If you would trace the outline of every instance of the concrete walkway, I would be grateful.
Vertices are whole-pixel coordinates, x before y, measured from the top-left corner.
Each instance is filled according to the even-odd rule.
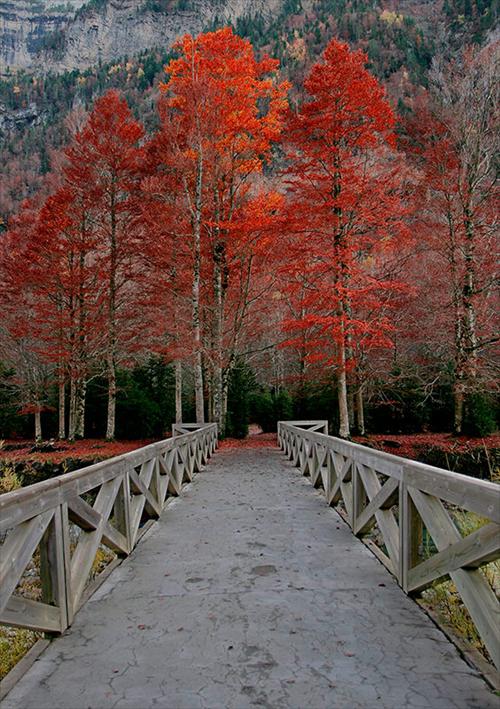
[[[486,709],[500,706],[497,699],[417,605],[404,595],[386,571],[304,478],[274,449],[220,451],[179,500],[167,507],[162,519],[82,609],[70,630],[47,650],[3,702],[2,709],[146,709],[172,709],[268,707],[273,709],[438,708]]]

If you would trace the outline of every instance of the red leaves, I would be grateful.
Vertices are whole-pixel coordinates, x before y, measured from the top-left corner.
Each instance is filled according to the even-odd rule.
[[[268,59],[257,61],[251,44],[226,28],[195,37],[185,36],[176,45],[181,55],[166,67],[168,81],[161,87],[165,97],[160,105],[161,129],[148,146],[149,162],[157,174],[154,180],[148,180],[146,190],[158,209],[148,221],[164,246],[174,286],[171,292],[157,292],[157,302],[169,303],[172,316],[166,330],[172,341],[189,343],[188,352],[180,353],[183,358],[193,356],[199,363],[202,351],[209,365],[208,377],[217,381],[219,389],[228,385],[228,376],[221,374],[222,367],[229,372],[248,332],[254,333],[263,326],[256,316],[270,289],[266,263],[271,260],[276,213],[282,200],[262,176],[264,163],[271,157],[272,142],[279,139],[285,110],[288,84],[279,82],[274,74],[278,63]],[[162,255],[161,249],[153,257],[157,264]],[[172,251],[177,255],[172,264]],[[198,400],[202,387],[198,384]],[[218,401],[224,396],[219,390]]]
[[[437,448],[448,453],[465,453],[475,450],[494,449],[500,447],[500,435],[493,435],[480,439],[463,436],[458,437],[445,433],[423,433],[421,434],[398,435],[386,434],[373,434],[366,437],[353,437],[355,441],[363,444],[367,443],[377,449],[403,457],[414,459],[418,459],[424,449]]]
[[[381,87],[364,67],[366,56],[360,52],[350,52],[348,46],[335,40],[328,45],[321,62],[313,67],[305,85],[310,97],[289,121],[290,166],[287,172],[290,198],[288,215],[289,259],[282,272],[288,280],[287,293],[293,298],[295,311],[300,310],[300,317],[294,316],[285,324],[286,329],[300,331],[307,361],[336,362],[331,348],[342,350],[348,343],[354,358],[356,346],[364,350],[390,346],[390,322],[382,314],[392,292],[400,289],[401,285],[383,273],[383,253],[391,242],[394,246],[406,231],[397,156],[387,151],[387,145],[393,145],[394,116]],[[340,351],[339,362],[345,358]]]
[[[23,415],[27,415],[52,411],[55,411],[54,407],[46,405],[30,403],[25,405],[19,410],[19,414]]]
[[[261,433],[259,434],[251,435],[244,439],[227,438],[221,441],[219,446],[219,450],[233,449],[240,448],[246,449],[265,448],[277,448],[277,435],[274,433]]]
[[[132,441],[108,442],[96,439],[89,439],[82,441],[70,442],[66,441],[62,442],[59,451],[43,453],[31,453],[32,442],[27,442],[25,447],[10,451],[0,451],[1,460],[23,462],[35,461],[42,462],[49,461],[55,464],[62,463],[65,459],[82,460],[102,460],[116,456],[144,446],[152,441]]]

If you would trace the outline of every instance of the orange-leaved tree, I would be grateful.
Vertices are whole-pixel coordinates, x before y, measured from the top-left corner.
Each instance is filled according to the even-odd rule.
[[[340,419],[339,435],[347,438],[350,434],[348,395],[348,374],[354,370],[358,351],[389,345],[390,324],[384,306],[396,284],[383,276],[383,253],[405,233],[401,193],[402,171],[399,157],[395,151],[395,118],[382,87],[365,67],[366,55],[359,51],[351,52],[346,44],[334,40],[327,46],[321,61],[314,65],[305,83],[306,98],[298,110],[290,115],[287,136],[289,141],[287,178],[289,199],[288,228],[289,238],[287,263],[284,268],[286,296],[297,299],[295,311],[301,315],[286,322],[287,330],[299,334],[288,341],[291,346],[305,348],[307,362],[320,362],[335,369]]]
[[[141,313],[134,311],[133,302],[135,292],[134,285],[137,275],[136,249],[138,245],[132,228],[135,215],[134,195],[139,186],[143,168],[143,151],[139,144],[143,136],[143,128],[134,118],[124,98],[116,91],[111,90],[97,100],[85,126],[76,135],[66,154],[68,162],[64,170],[65,184],[77,194],[84,186],[90,199],[91,225],[97,235],[96,267],[102,282],[102,307],[105,314],[105,325],[103,329],[103,357],[106,363],[106,374],[108,382],[108,403],[106,437],[113,440],[115,433],[116,389],[116,370],[120,355],[125,355],[137,333],[137,326]]]
[[[165,68],[169,80],[162,86],[164,98],[160,106],[162,126],[155,140],[158,169],[172,178],[171,188],[177,193],[178,225],[190,241],[192,252],[191,302],[196,415],[198,423],[204,420],[203,354],[212,374],[213,418],[224,426],[224,403],[231,361],[224,363],[224,341],[225,319],[232,278],[237,280],[241,271],[240,264],[232,270],[228,255],[236,263],[234,255],[241,240],[245,254],[249,241],[244,231],[259,229],[259,224],[248,224],[252,211],[244,208],[258,195],[254,189],[254,178],[262,172],[264,164],[271,156],[272,145],[280,136],[288,86],[276,78],[277,62],[268,58],[258,61],[249,42],[235,35],[229,27],[194,37],[186,35],[174,46],[180,55]],[[257,199],[275,201],[275,196],[261,189]]]

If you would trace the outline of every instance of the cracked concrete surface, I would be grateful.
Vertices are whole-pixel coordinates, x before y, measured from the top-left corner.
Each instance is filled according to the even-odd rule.
[[[274,449],[221,450],[178,500],[167,507],[160,521],[122,565],[118,567],[76,616],[74,624],[61,638],[55,640],[1,704],[3,709],[219,709],[223,708],[322,709],[422,708],[429,709],[498,709],[499,702],[479,675],[463,661],[454,647],[409,597],[405,596],[393,579],[305,479]]]

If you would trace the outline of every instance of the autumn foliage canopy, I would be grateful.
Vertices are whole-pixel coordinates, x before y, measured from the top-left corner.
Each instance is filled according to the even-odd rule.
[[[182,420],[183,397],[191,390],[197,421],[216,420],[224,431],[232,372],[244,361],[259,372],[263,384],[301,388],[314,379],[326,382],[336,392],[340,436],[349,437],[353,427],[364,433],[364,401],[379,380],[417,362],[432,381],[438,363],[428,352],[434,329],[439,324],[438,352],[455,376],[455,426],[460,431],[467,400],[490,375],[489,347],[495,344],[492,299],[494,270],[488,257],[493,237],[494,189],[489,160],[494,150],[491,97],[480,89],[493,80],[485,67],[498,55],[469,54],[459,66],[441,70],[442,105],[430,91],[419,99],[410,118],[402,128],[381,83],[366,69],[367,56],[334,39],[306,78],[300,99],[294,104],[274,58],[257,58],[251,43],[226,28],[178,40],[159,89],[157,128],[147,133],[117,90],[100,97],[64,152],[52,160],[57,167],[38,197],[26,203],[0,239],[1,359],[14,365],[22,410],[35,413],[38,435],[49,388],[56,385],[59,393],[59,437],[82,437],[85,432],[85,403],[88,384],[98,376],[107,382],[107,439],[115,437],[118,370],[154,353],[174,365],[177,420]],[[475,105],[482,105],[481,119],[467,112],[462,91],[476,91]]]

